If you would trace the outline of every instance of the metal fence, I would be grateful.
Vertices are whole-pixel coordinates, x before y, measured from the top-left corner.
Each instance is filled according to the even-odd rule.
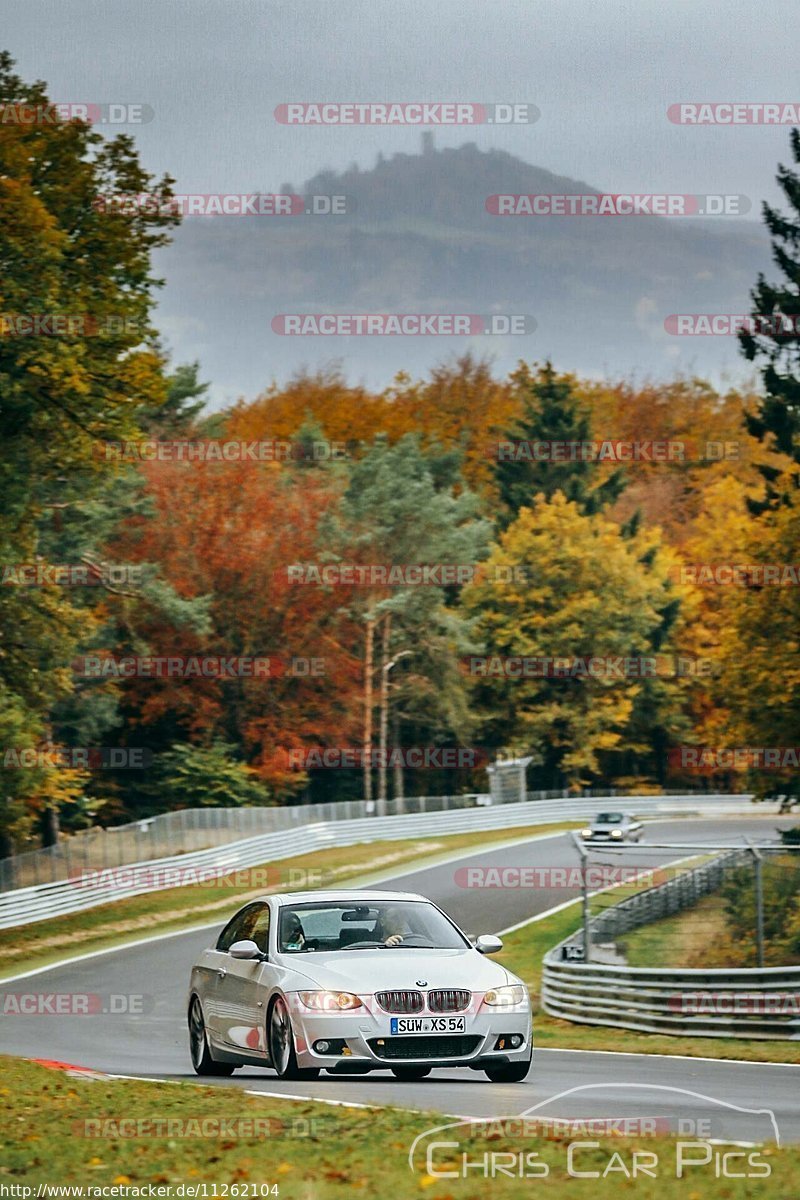
[[[0,892],[33,885],[67,880],[80,871],[118,867],[220,846],[251,836],[284,831],[319,822],[358,819],[369,815],[365,802],[354,800],[328,804],[270,807],[195,808],[170,812],[116,827],[96,828],[62,837],[57,844],[47,848],[28,851],[0,860]],[[392,815],[400,811],[411,813],[457,810],[476,806],[476,796],[411,797],[404,800],[404,809],[397,809],[397,801],[390,802],[387,812]]]
[[[45,849],[30,850],[0,860],[0,892],[42,884],[68,880],[78,872],[115,867],[188,853],[230,843],[249,836],[286,831],[317,822],[350,820],[374,816],[377,806],[369,807],[363,799],[333,803],[278,807],[194,808],[171,812],[116,827],[95,828],[62,837],[57,844]],[[410,797],[386,802],[385,815],[415,814],[470,809],[489,803],[490,795],[472,793],[467,795]],[[528,792],[527,800],[551,800],[572,796],[567,790]],[[587,792],[583,796],[614,797],[615,791]]]
[[[384,839],[425,838],[457,833],[584,820],[596,812],[597,799],[534,800],[516,804],[456,806],[445,809],[381,817],[373,816],[296,825],[292,828],[259,834],[220,846],[128,864],[100,864],[85,868],[77,862],[70,877],[0,894],[0,929],[79,911],[131,896],[198,881],[198,874],[220,875],[322,849]],[[661,816],[754,811],[750,796],[681,796],[634,796],[619,800],[638,815]],[[289,810],[267,810],[279,813],[297,813],[307,818],[308,807]]]
[[[542,1008],[550,1015],[578,1023],[618,1027],[642,1032],[693,1036],[800,1040],[800,966],[765,968],[721,968],[631,967],[624,965],[582,961],[587,928],[590,944],[605,943],[643,925],[683,910],[720,888],[727,872],[755,861],[751,848],[725,853],[658,886],[633,895],[590,919],[585,928],[571,935],[544,956],[541,996]],[[758,856],[785,852],[785,847],[769,850],[759,845]]]
[[[607,908],[590,920],[591,941],[595,943],[608,942],[646,924],[668,917],[693,906],[702,898],[719,890],[728,872],[737,867],[754,864],[751,850],[735,850],[716,857],[694,868],[683,871],[661,884],[636,893],[622,901]]]

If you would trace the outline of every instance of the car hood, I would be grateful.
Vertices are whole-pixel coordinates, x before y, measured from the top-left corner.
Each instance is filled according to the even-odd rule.
[[[416,987],[443,988],[459,987],[472,991],[482,991],[516,981],[516,977],[473,949],[427,950],[398,947],[384,950],[336,951],[282,956],[282,962],[320,988],[370,994],[378,990],[411,989]]]

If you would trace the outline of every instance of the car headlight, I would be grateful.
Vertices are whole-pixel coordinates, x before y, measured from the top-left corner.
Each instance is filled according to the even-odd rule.
[[[590,838],[592,835],[592,829],[588,827],[581,830],[581,836],[584,838]]]
[[[611,831],[611,838],[621,838],[623,835],[621,830],[616,829]]]
[[[310,1009],[318,1011],[345,1011],[362,1007],[362,1001],[357,995],[346,992],[322,991],[302,991],[298,994],[303,1005]]]
[[[490,1006],[497,1007],[503,1006],[508,1007],[522,1004],[526,997],[526,990],[522,985],[508,985],[487,991],[484,997],[484,1003]]]

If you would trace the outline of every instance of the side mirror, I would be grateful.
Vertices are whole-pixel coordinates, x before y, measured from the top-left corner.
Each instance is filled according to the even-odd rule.
[[[481,935],[476,939],[475,946],[476,950],[483,954],[493,954],[499,952],[503,947],[503,943],[501,939],[495,935]]]
[[[249,960],[262,959],[265,957],[253,940],[246,939],[235,942],[230,946],[229,951],[231,957],[241,960]]]

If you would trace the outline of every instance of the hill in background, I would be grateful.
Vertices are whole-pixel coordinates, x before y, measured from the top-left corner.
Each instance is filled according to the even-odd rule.
[[[285,183],[279,191],[346,196],[353,211],[341,216],[187,218],[157,264],[168,281],[160,305],[162,327],[175,359],[199,358],[218,400],[257,394],[274,379],[283,380],[301,367],[341,361],[348,378],[379,388],[388,384],[398,369],[421,375],[432,364],[467,349],[495,356],[498,370],[507,370],[519,359],[552,358],[558,367],[592,375],[668,377],[680,370],[719,377],[721,371],[742,379],[747,371],[730,337],[674,337],[664,331],[664,317],[679,312],[746,312],[757,272],[769,268],[768,240],[757,220],[638,217],[495,217],[485,210],[486,197],[495,193],[569,193],[597,191],[588,184],[553,174],[503,151],[482,151],[473,144],[436,151],[428,138],[421,154],[380,157],[372,170],[322,171],[300,187]],[[288,337],[272,332],[271,319],[281,312],[331,312],[520,313],[536,317],[536,333],[513,337]]]

